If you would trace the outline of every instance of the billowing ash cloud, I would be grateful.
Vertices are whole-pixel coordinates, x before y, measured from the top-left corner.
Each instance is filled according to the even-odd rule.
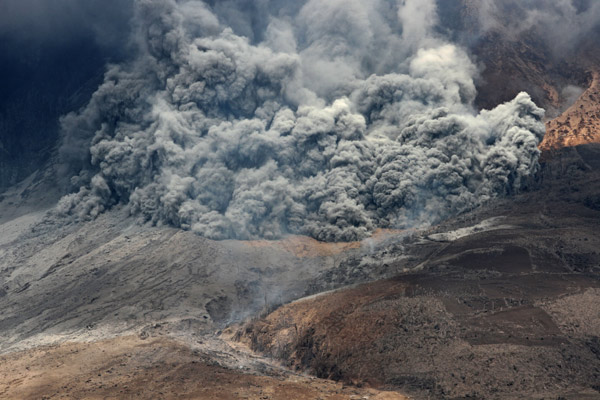
[[[161,0],[138,0],[135,4],[135,35],[138,51],[131,62],[110,67],[104,81],[85,108],[64,117],[61,156],[66,167],[80,172],[72,181],[79,191],[62,199],[58,210],[84,218],[94,217],[115,204],[125,204],[144,220],[181,227],[211,238],[276,238],[287,233],[305,234],[325,241],[353,240],[366,237],[375,227],[398,227],[426,223],[476,206],[491,198],[519,190],[537,168],[538,143],[544,133],[543,114],[524,93],[505,105],[476,114],[470,106],[476,94],[473,79],[477,71],[463,50],[430,34],[437,20],[435,1],[343,0],[294,2],[256,1],[251,11],[245,1],[213,2]]]

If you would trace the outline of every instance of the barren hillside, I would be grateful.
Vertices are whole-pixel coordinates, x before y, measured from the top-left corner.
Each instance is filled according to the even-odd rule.
[[[168,338],[141,338],[134,336],[127,336],[116,339],[95,342],[75,343],[40,348],[0,357],[0,398],[11,399],[224,399],[234,399],[310,400],[314,399],[345,400],[369,399],[376,400],[406,400],[400,394],[352,387],[330,381],[294,374],[265,363],[260,374],[249,367],[241,368],[241,364],[235,368],[226,365],[212,354]]]
[[[332,292],[292,303],[247,326],[238,334],[256,350],[284,360],[291,367],[309,371],[320,377],[337,379],[347,382],[366,382],[375,387],[403,391],[418,398],[485,398],[512,399],[516,393],[525,398],[594,399],[600,397],[600,341],[600,262],[598,228],[600,221],[599,162],[600,146],[566,149],[545,167],[547,190],[514,199],[518,207],[508,203],[496,205],[445,223],[429,232],[420,233],[403,247],[404,258],[389,261],[381,272],[398,271],[394,278]],[[361,264],[349,262],[325,273],[317,283],[318,291],[350,283],[360,277]],[[492,217],[490,223],[467,229],[470,223]],[[376,269],[363,264],[362,268],[373,273]]]

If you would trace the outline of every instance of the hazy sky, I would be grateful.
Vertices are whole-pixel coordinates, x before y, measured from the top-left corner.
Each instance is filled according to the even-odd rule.
[[[0,34],[49,43],[70,40],[75,36],[92,34],[101,45],[114,46],[126,37],[132,12],[132,1],[128,0],[1,0],[0,5]]]

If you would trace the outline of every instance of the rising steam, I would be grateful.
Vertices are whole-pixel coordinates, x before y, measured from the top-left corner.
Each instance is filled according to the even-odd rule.
[[[71,181],[78,191],[62,199],[59,212],[89,219],[117,204],[126,204],[132,213],[156,224],[170,224],[213,238],[276,238],[287,233],[306,234],[324,241],[364,239],[375,227],[396,227],[426,223],[476,206],[493,197],[518,191],[537,169],[538,143],[544,134],[543,113],[525,93],[497,108],[477,114],[471,106],[476,94],[473,79],[478,72],[464,50],[432,34],[437,21],[435,1],[413,0],[311,0],[304,2],[268,1],[214,1],[136,0],[131,61],[108,68],[105,79],[85,108],[62,118],[63,142],[60,155],[64,166],[78,175]]]

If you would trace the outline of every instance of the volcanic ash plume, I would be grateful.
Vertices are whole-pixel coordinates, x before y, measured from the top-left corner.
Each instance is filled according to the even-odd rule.
[[[135,4],[133,46],[136,54],[126,63],[109,67],[104,81],[85,108],[62,118],[63,136],[61,155],[65,167],[77,174],[71,181],[79,190],[61,200],[59,212],[89,219],[117,204],[126,204],[133,214],[153,223],[177,226],[211,238],[276,238],[291,232],[329,241],[355,240],[366,237],[375,227],[397,227],[427,223],[476,206],[491,198],[519,190],[537,168],[538,144],[544,134],[543,113],[524,92],[508,103],[478,114],[470,107],[476,94],[473,78],[477,71],[464,51],[432,34],[437,19],[435,1],[312,1],[303,2],[262,1],[251,7],[246,2],[228,1],[208,3],[198,1],[138,0]]]

